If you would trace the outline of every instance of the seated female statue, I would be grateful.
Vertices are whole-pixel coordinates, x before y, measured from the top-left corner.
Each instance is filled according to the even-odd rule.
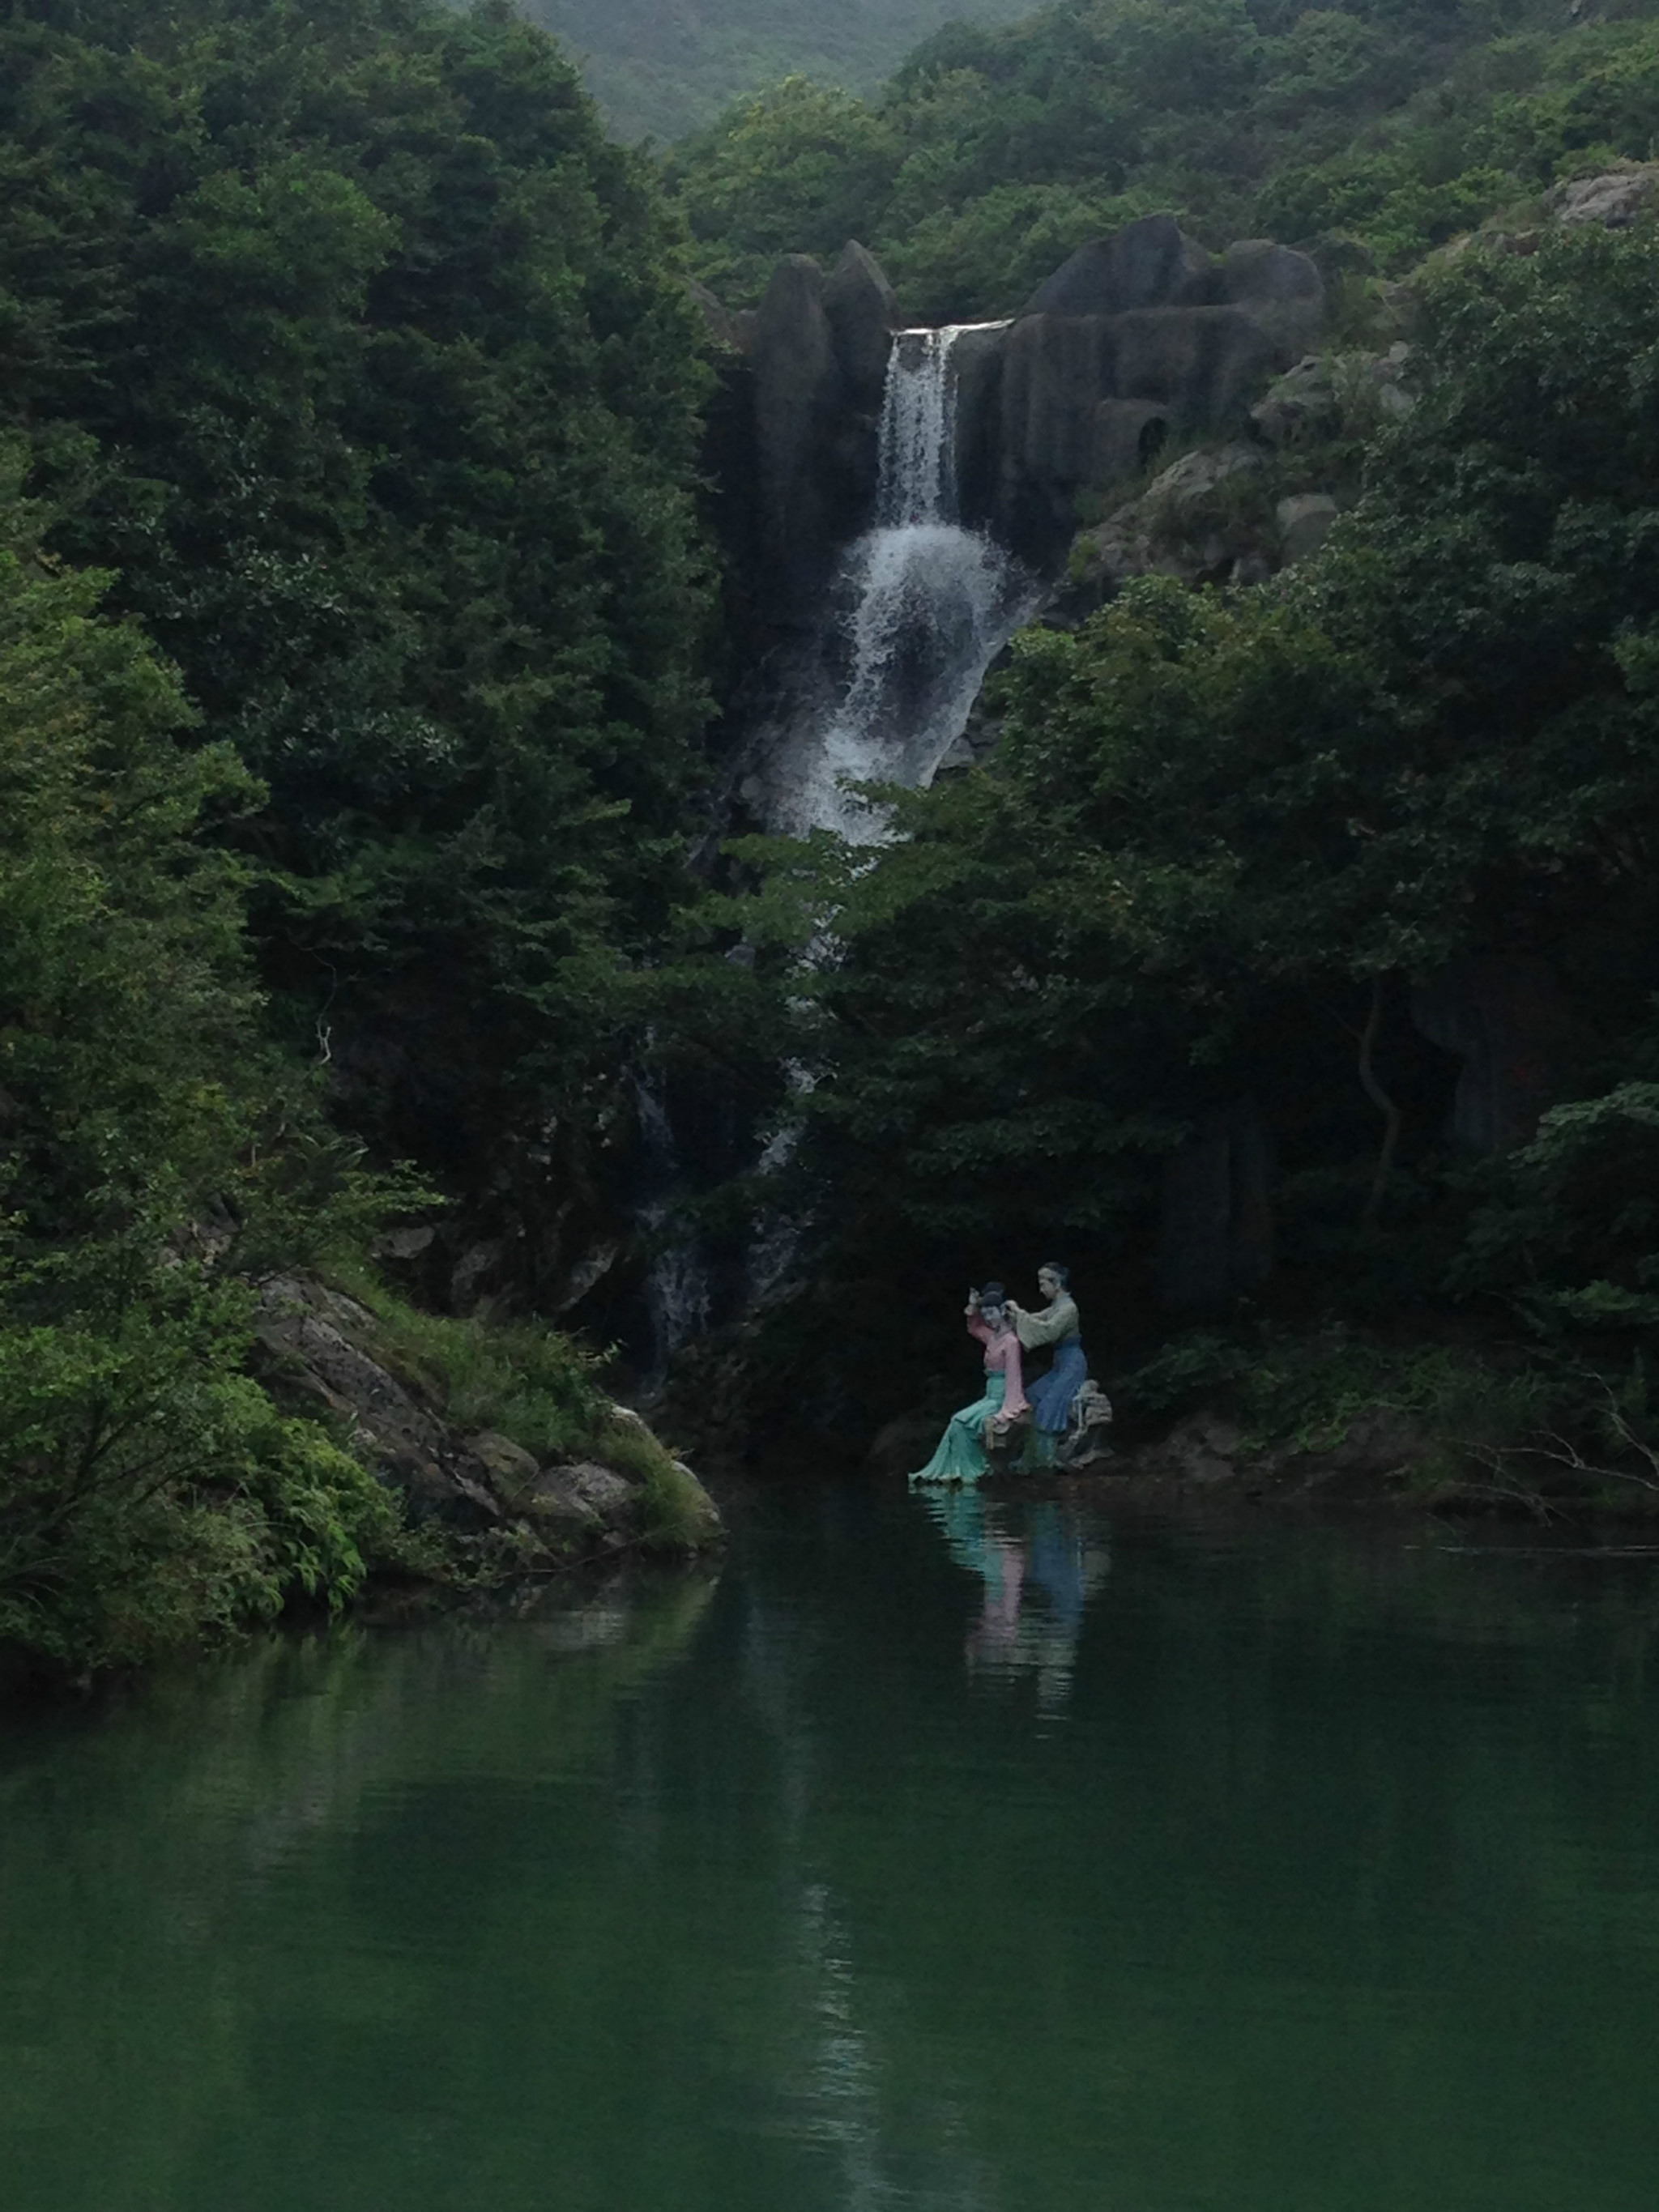
[[[927,1466],[910,1474],[909,1484],[977,1483],[988,1470],[988,1437],[1007,1430],[1030,1411],[1023,1389],[1019,1339],[1010,1323],[1003,1285],[994,1281],[970,1292],[964,1311],[968,1331],[982,1344],[985,1386],[982,1396],[952,1416]]]

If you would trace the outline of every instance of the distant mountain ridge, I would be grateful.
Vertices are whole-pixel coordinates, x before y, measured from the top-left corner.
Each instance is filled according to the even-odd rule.
[[[917,44],[949,20],[1002,24],[1029,12],[1030,0],[521,0],[522,12],[562,40],[618,136],[671,140],[712,119],[733,97],[797,72],[857,90],[872,90]]]

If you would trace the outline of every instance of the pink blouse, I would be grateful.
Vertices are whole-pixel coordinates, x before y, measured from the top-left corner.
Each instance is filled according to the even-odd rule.
[[[1015,1330],[1006,1327],[995,1335],[976,1310],[969,1310],[967,1319],[968,1332],[984,1345],[984,1369],[987,1375],[1002,1373],[1006,1381],[1004,1401],[998,1419],[1007,1420],[1030,1410],[1024,1393],[1020,1344]]]

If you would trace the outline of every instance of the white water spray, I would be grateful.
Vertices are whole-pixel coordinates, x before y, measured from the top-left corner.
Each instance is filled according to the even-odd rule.
[[[988,536],[960,526],[957,494],[954,347],[965,330],[1000,327],[981,324],[901,331],[893,339],[884,390],[876,522],[848,554],[838,596],[849,607],[844,623],[847,673],[827,706],[818,701],[781,729],[765,773],[767,826],[790,835],[829,827],[856,842],[877,842],[884,833],[884,817],[847,790],[848,784],[878,781],[925,787],[964,726],[988,665],[1032,608],[1033,583]]]

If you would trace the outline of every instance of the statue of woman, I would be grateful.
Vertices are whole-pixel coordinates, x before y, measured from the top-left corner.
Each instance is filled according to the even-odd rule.
[[[1023,1388],[1019,1338],[1011,1325],[1003,1285],[994,1281],[970,1292],[964,1313],[969,1333],[982,1344],[985,1386],[982,1396],[952,1416],[930,1462],[908,1477],[910,1484],[977,1483],[988,1470],[987,1434],[1004,1433],[1030,1411]]]
[[[1041,1312],[1029,1312],[1011,1300],[1007,1310],[1023,1351],[1053,1346],[1053,1362],[1048,1372],[1030,1388],[1031,1422],[1018,1465],[1018,1472],[1039,1471],[1056,1466],[1056,1444],[1068,1427],[1074,1401],[1087,1376],[1087,1361],[1081,1341],[1079,1312],[1069,1291],[1069,1270],[1050,1261],[1039,1269],[1036,1283],[1046,1304]]]

